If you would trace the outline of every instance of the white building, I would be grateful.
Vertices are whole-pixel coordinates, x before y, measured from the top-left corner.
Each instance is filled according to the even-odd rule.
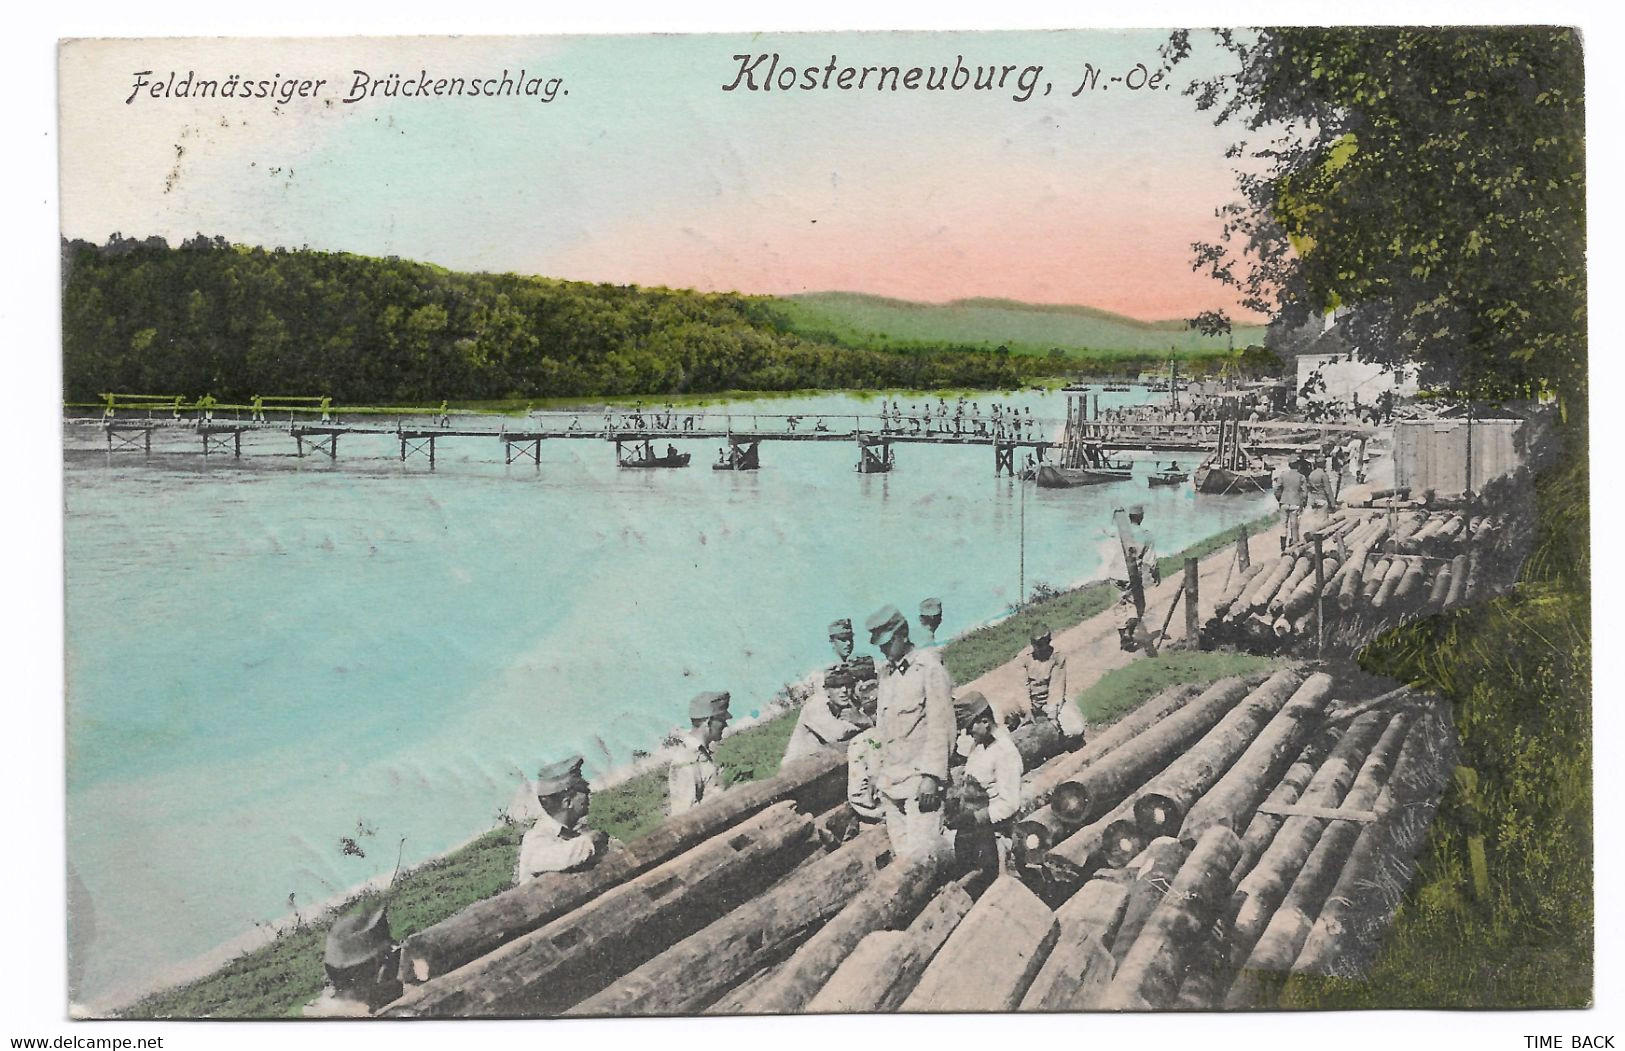
[[[1361,360],[1359,350],[1348,339],[1342,325],[1335,322],[1336,315],[1327,315],[1327,326],[1324,332],[1297,355],[1296,386],[1300,398],[1365,406],[1373,404],[1387,391],[1402,397],[1415,396],[1417,385],[1409,369],[1390,370],[1377,363]]]

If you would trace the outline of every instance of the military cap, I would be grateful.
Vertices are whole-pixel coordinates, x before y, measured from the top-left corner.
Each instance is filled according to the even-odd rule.
[[[584,761],[583,757],[578,754],[557,762],[545,765],[539,770],[535,784],[537,796],[549,796],[564,792],[583,780],[581,772]]]
[[[982,693],[969,689],[954,700],[956,724],[961,729],[966,729],[982,714],[991,711],[991,704]]]
[[[1128,508],[1128,513],[1131,515],[1139,515],[1143,516],[1145,512],[1145,508],[1143,504],[1134,504]]]
[[[852,638],[853,634],[852,621],[848,618],[841,618],[830,623],[828,633],[830,637]]]
[[[719,717],[725,719],[729,718],[730,693],[723,691],[707,691],[696,695],[691,701],[689,707],[690,720],[706,720]]]
[[[1030,641],[1034,643],[1041,641],[1051,640],[1053,636],[1053,631],[1047,624],[1038,624],[1031,630]]]
[[[906,627],[906,620],[898,609],[893,605],[886,605],[870,616],[866,622],[866,628],[871,634],[871,644],[879,645],[888,640],[899,630]]]
[[[942,614],[942,604],[939,598],[932,597],[922,601],[920,605],[920,615],[923,617],[940,617]]]
[[[389,951],[392,946],[386,905],[378,905],[374,907],[360,909],[342,917],[334,923],[328,934],[323,961],[325,966],[337,970],[347,969],[376,959]]]

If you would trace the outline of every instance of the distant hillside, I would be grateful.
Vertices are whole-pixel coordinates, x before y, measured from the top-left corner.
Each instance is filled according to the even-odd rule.
[[[943,304],[927,304],[855,293],[821,292],[780,298],[789,329],[804,338],[861,347],[895,349],[948,345],[988,349],[1004,346],[1013,354],[1046,356],[1059,349],[1067,359],[1137,358],[1174,352],[1183,356],[1209,356],[1227,349],[1225,337],[1206,337],[1179,321],[1145,322],[1086,306],[1030,304],[1000,299],[965,299]],[[1237,348],[1264,341],[1264,326],[1237,326],[1233,337]]]

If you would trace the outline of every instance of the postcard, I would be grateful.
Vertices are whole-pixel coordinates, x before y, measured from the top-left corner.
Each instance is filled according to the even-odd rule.
[[[97,1019],[411,1019],[1585,1007],[1594,1003],[1585,88],[1578,30],[1512,26],[440,37],[72,39],[59,44],[69,1015]]]

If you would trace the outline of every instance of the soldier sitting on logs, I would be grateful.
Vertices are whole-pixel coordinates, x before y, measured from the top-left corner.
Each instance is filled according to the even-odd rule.
[[[1082,745],[1087,723],[1076,704],[1068,702],[1065,659],[1053,647],[1053,631],[1046,625],[1039,625],[1032,631],[1030,648],[1023,660],[1023,669],[1026,682],[1030,716],[1033,721],[1048,719],[1054,721],[1069,751]]]
[[[590,786],[581,774],[583,757],[576,755],[541,768],[534,787],[541,810],[531,828],[522,839],[515,871],[515,884],[523,883],[544,873],[574,871],[590,867],[604,856],[610,841],[603,831],[584,828],[582,824],[590,808]]]
[[[730,696],[727,692],[703,692],[690,701],[689,712],[692,730],[683,736],[682,752],[672,763],[668,771],[669,813],[674,816],[687,812],[706,798],[714,796],[724,788],[720,771],[712,750],[721,739],[731,717],[729,712]]]
[[[326,981],[321,996],[302,1008],[304,1017],[317,1018],[367,1017],[402,994],[402,984],[398,976],[399,950],[393,943],[385,904],[357,910],[338,919],[329,930],[323,960]]]
[[[806,756],[828,745],[850,740],[872,723],[872,716],[865,713],[860,687],[870,687],[865,691],[872,702],[876,676],[873,658],[852,659],[853,631],[850,619],[844,618],[829,624],[829,639],[838,662],[811,677],[810,688],[785,752],[786,761]]]

